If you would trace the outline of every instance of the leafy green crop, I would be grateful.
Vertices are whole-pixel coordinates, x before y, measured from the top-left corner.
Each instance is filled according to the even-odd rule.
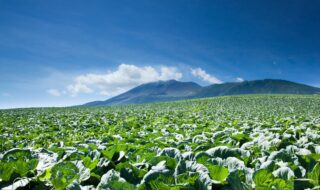
[[[32,176],[34,175],[34,171],[38,163],[38,159],[33,157],[31,151],[27,149],[14,149],[7,151],[3,156],[0,162],[0,178],[4,181],[11,181],[15,179],[13,178],[22,177]]]
[[[63,163],[56,164],[56,165],[52,167],[51,172],[50,180],[55,189],[64,189],[76,179],[79,177],[79,171],[77,167],[73,164],[70,162],[61,162]]]
[[[274,95],[248,95],[189,100],[149,104],[91,108],[87,107],[61,108],[44,108],[0,110],[0,188],[9,189],[115,189],[138,189],[208,190],[215,189],[231,190],[308,189],[320,189],[320,96]]]

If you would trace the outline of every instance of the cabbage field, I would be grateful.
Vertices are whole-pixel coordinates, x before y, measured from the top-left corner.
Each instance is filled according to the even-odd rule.
[[[175,190],[218,189],[243,190],[250,189],[264,190],[273,189],[320,189],[320,96],[272,95],[246,95],[150,104],[125,106],[89,108],[85,107],[63,108],[43,108],[0,110],[0,189],[51,189],[87,190],[101,189],[122,190],[141,189]]]

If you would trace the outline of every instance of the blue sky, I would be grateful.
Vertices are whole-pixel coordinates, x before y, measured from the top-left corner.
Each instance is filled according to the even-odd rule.
[[[193,1],[189,0],[139,1],[104,1],[58,0],[54,1],[12,0],[0,0],[0,108],[40,106],[65,106],[83,103],[88,101],[105,99],[141,83],[156,80],[164,80],[173,78],[183,81],[194,81],[204,85],[224,82],[270,78],[279,78],[316,86],[320,86],[320,0],[303,0],[223,0]]]

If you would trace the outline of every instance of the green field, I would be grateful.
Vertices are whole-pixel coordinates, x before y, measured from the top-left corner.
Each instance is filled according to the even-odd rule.
[[[0,110],[0,188],[11,189],[156,189],[162,190],[171,189],[177,190],[206,189],[231,189],[235,190],[250,189],[320,189],[320,96],[270,95],[249,95],[247,96],[235,96],[130,106],[88,108],[84,107],[72,108],[45,108]]]

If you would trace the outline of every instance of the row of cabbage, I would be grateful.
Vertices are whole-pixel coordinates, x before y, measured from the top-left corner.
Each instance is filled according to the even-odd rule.
[[[262,96],[248,96],[228,97],[143,105],[105,108],[24,109],[0,111],[1,146],[0,161],[0,188],[5,189],[160,189],[232,189],[236,190],[257,189],[320,189],[320,97],[313,96],[260,95]]]

